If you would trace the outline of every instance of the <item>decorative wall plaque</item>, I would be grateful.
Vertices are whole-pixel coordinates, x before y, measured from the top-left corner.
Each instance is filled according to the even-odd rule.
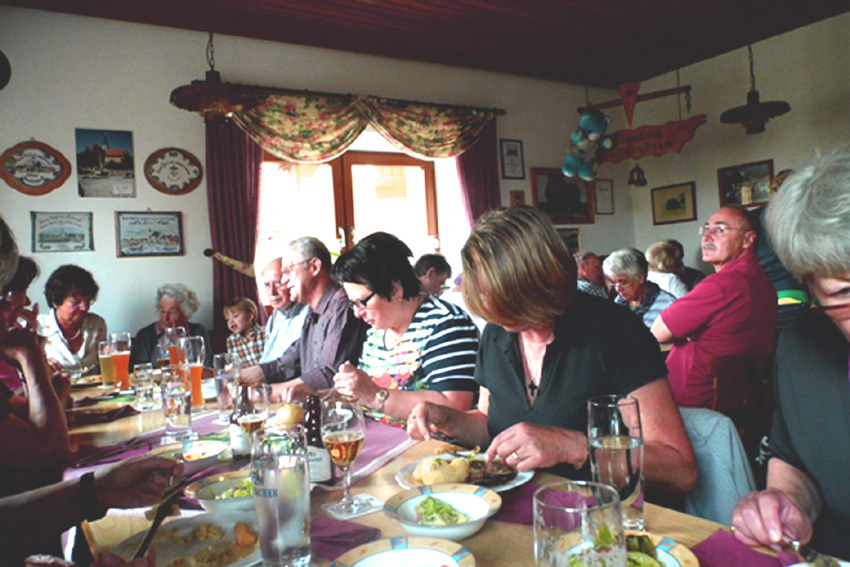
[[[35,141],[21,142],[5,151],[0,158],[0,176],[13,188],[27,195],[36,196],[44,195],[61,186],[67,179],[71,172],[71,166],[68,160],[60,153],[49,145]]]
[[[203,168],[199,160],[192,154],[185,150],[171,147],[158,150],[147,159],[144,166],[144,173],[147,180],[156,190],[169,195],[182,195],[190,192],[200,185],[203,175]]]

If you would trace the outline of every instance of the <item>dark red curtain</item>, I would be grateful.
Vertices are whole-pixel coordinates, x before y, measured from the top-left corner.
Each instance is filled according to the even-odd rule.
[[[468,150],[456,158],[457,167],[463,201],[471,228],[480,216],[489,211],[501,208],[501,199],[498,175],[496,119],[486,127],[477,143]]]
[[[208,206],[213,249],[227,256],[244,262],[253,263],[256,245],[260,179],[263,150],[234,124],[229,122],[223,124],[207,125],[206,134]],[[227,333],[223,323],[222,309],[225,303],[234,297],[241,296],[250,298],[258,303],[256,281],[211,258],[213,263],[214,329],[212,338],[216,352],[223,352]]]

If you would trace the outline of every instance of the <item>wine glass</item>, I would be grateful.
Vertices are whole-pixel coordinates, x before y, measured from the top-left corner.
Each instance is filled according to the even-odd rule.
[[[325,504],[323,508],[338,515],[349,515],[357,512],[363,505],[361,500],[350,495],[351,469],[359,454],[365,438],[365,422],[361,405],[358,398],[344,396],[334,391],[322,401],[322,424],[321,431],[323,443],[329,452],[332,460],[344,473],[344,494],[339,502]]]

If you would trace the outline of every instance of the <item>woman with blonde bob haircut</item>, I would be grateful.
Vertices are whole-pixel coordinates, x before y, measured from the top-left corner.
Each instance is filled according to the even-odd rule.
[[[519,207],[488,213],[476,225],[462,251],[464,296],[472,312],[490,321],[482,333],[474,376],[480,387],[478,408],[464,412],[427,402],[415,406],[408,420],[408,431],[414,439],[427,439],[440,430],[466,445],[486,447],[489,460],[497,456],[521,470],[544,468],[571,478],[589,478],[586,431],[588,398],[606,394],[632,395],[640,400],[645,444],[645,478],[651,487],[683,492],[692,490],[697,480],[693,452],[665,377],[666,369],[657,342],[636,316],[607,300],[576,292],[575,262],[549,220],[535,209]]]

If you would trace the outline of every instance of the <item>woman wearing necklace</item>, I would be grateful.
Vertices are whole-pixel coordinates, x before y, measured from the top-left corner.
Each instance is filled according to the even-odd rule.
[[[403,426],[411,409],[419,402],[427,401],[465,411],[472,407],[478,386],[473,377],[479,332],[466,313],[457,306],[420,291],[420,283],[410,263],[411,251],[401,240],[390,234],[379,232],[368,236],[337,260],[332,269],[333,278],[343,286],[355,315],[371,325],[366,337],[358,367],[350,363],[343,364],[334,378],[334,387],[343,394],[358,396],[376,419]]]
[[[696,473],[693,450],[673,400],[657,341],[634,315],[607,300],[576,292],[576,267],[570,253],[548,219],[535,209],[520,207],[488,213],[478,221],[462,251],[464,297],[471,311],[489,321],[482,334],[474,377],[480,385],[478,408],[464,412],[428,403],[421,403],[411,412],[407,427],[412,438],[429,438],[438,430],[469,446],[487,447],[487,458],[499,457],[522,470],[545,468],[569,478],[590,478],[586,443],[587,399],[602,394],[632,395],[640,400],[645,446],[645,477],[649,487],[687,493],[695,487]]]
[[[98,342],[107,339],[107,329],[105,321],[99,316],[90,312],[91,306],[96,299],[99,288],[91,273],[77,265],[62,265],[50,275],[45,287],[45,296],[51,311],[38,315],[38,334],[45,338],[45,353],[50,363],[55,369],[72,373],[79,372],[84,374],[94,372],[98,367]]]

